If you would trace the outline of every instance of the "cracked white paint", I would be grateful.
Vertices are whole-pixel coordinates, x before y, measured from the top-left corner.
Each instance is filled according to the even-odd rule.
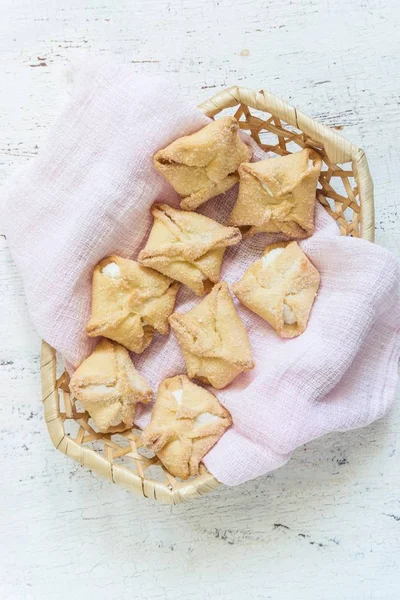
[[[0,598],[7,600],[47,600],[88,597],[145,600],[168,600],[172,598],[223,600],[302,600],[373,599],[397,600],[400,586],[399,409],[397,405],[386,419],[358,432],[330,435],[298,450],[286,468],[236,489],[221,489],[190,503],[172,508],[132,497],[129,492],[95,476],[54,449],[46,433],[40,400],[39,341],[27,314],[22,285],[3,236],[0,240],[0,435],[2,466],[0,482]],[[0,183],[39,152],[65,92],[61,71],[76,50],[83,49],[132,64],[133,71],[151,74],[167,74],[178,81],[185,96],[195,102],[204,100],[224,87],[237,84],[272,91],[328,125],[344,125],[343,134],[366,150],[375,184],[377,242],[399,254],[400,242],[398,187],[399,74],[398,23],[400,8],[397,0],[283,0],[279,2],[214,0],[72,1],[1,0],[0,38],[1,42]]]

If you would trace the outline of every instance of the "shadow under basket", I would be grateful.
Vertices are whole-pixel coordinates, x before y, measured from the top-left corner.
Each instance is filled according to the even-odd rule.
[[[236,117],[240,124],[240,128],[248,132],[263,150],[282,156],[307,147],[315,148],[324,160],[317,191],[317,199],[337,222],[342,234],[374,241],[374,215],[373,186],[364,152],[330,128],[317,122],[276,97],[263,90],[259,92],[239,87],[232,87],[219,93],[200,105],[200,109],[210,117],[214,117],[223,111]],[[104,434],[96,432],[89,423],[89,414],[78,407],[68,392],[68,375],[64,373],[57,377],[57,358],[55,350],[42,341],[41,366],[42,391],[45,419],[52,442],[57,449],[76,461],[112,482],[124,487],[141,496],[155,499],[164,503],[177,504],[200,496],[218,486],[219,482],[202,466],[200,474],[196,477],[184,482],[178,480],[166,471],[156,457],[150,455],[142,447],[140,430]]]

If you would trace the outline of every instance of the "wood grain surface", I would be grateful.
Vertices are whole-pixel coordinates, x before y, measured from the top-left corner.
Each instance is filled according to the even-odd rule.
[[[84,470],[53,449],[47,435],[40,404],[39,340],[30,323],[23,294],[23,287],[2,234],[0,238],[0,439],[2,460],[0,482],[0,597],[4,600],[39,600],[76,598],[165,600],[209,598],[215,600],[267,599],[280,600],[398,600],[400,585],[400,414],[397,406],[385,419],[361,431],[327,436],[298,450],[289,465],[268,476],[234,489],[223,488],[188,505],[169,507],[140,500]],[[324,123],[344,126],[344,134],[366,150],[376,188],[376,242],[400,255],[398,183],[399,172],[400,84],[399,4],[397,0],[241,0],[62,0],[0,0],[0,183],[38,153],[65,91],[64,69],[75,53],[90,52],[128,63],[138,72],[168,75],[178,80],[184,94],[197,104],[221,88],[236,84],[268,89]]]

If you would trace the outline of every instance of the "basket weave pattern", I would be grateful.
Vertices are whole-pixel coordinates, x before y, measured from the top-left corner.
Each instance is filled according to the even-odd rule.
[[[374,223],[373,186],[364,152],[329,128],[320,124],[266,91],[257,92],[244,88],[235,87],[222,91],[198,107],[212,118],[223,110],[237,107],[234,116],[238,119],[241,129],[248,131],[263,150],[282,156],[306,147],[313,147],[321,154],[323,162],[317,193],[318,200],[337,221],[341,234],[364,238],[373,241]],[[158,460],[143,449],[139,430],[132,430],[121,433],[98,433],[91,427],[89,414],[79,407],[68,391],[69,378],[65,372],[57,378],[56,352],[46,342],[42,342],[41,370],[43,403],[45,419],[51,439],[55,447],[69,457],[109,480],[145,497],[153,498],[165,503],[175,504],[198,497],[219,485],[215,478],[203,467],[197,477],[185,482],[179,481],[167,472]]]

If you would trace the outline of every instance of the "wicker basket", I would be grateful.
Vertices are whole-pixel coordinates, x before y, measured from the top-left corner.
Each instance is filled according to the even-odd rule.
[[[247,88],[233,87],[219,93],[200,105],[200,109],[209,116],[213,117],[226,109],[237,107],[234,113],[242,129],[247,130],[263,149],[279,155],[284,155],[308,146],[316,148],[324,159],[317,194],[318,200],[337,221],[341,234],[364,238],[373,242],[374,234],[374,219],[373,186],[364,152],[339,135],[332,129],[320,124],[266,91],[256,92]],[[52,442],[58,450],[107,479],[142,496],[155,499],[165,503],[175,504],[198,497],[219,485],[216,479],[203,467],[200,475],[186,482],[179,482],[165,470],[156,458],[145,452],[141,445],[140,431],[135,430],[117,434],[101,434],[93,430],[89,423],[89,415],[75,404],[68,391],[68,376],[64,373],[57,377],[56,351],[43,341],[41,360],[42,391],[45,419]]]

